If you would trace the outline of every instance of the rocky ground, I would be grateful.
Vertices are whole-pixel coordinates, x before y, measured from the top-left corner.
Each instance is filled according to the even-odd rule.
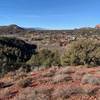
[[[42,69],[38,71],[34,71],[30,73],[26,74],[27,73],[16,73],[12,72],[6,75],[4,78],[0,79],[0,100],[100,100],[100,67],[95,67],[89,68],[82,66],[77,67],[73,66],[68,66],[70,67],[56,68],[57,67],[46,69]]]

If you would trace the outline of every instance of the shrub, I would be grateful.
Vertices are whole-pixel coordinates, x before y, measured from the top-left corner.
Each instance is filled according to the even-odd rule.
[[[0,37],[0,67],[1,65],[0,70],[0,76],[2,76],[6,73],[10,71],[11,71],[15,70],[14,71],[21,67],[22,63],[24,63],[28,60],[29,60],[31,56],[35,53],[36,45],[33,45],[25,43],[24,41],[16,38],[4,37]],[[29,67],[25,68],[28,70]]]
[[[32,80],[30,79],[32,78],[25,78],[27,79],[23,79],[18,82],[18,85],[23,88],[24,88],[30,85]]]
[[[73,79],[72,78],[70,75],[64,74],[58,74],[54,76],[52,80],[53,80],[53,83],[57,83],[65,81],[69,81]]]
[[[28,87],[23,90],[25,91],[23,91],[14,97],[13,100],[36,100],[36,97],[35,90],[29,87]]]
[[[71,86],[69,87],[62,87],[64,88],[58,87],[58,88],[54,90],[53,94],[52,94],[54,98],[54,100],[59,100],[57,99],[61,98],[61,100],[63,99],[64,100],[68,98],[74,94],[80,94],[84,93],[84,90],[79,86],[75,87]]]
[[[1,61],[5,61],[6,63],[17,62],[24,62],[30,59],[31,56],[34,52],[35,54],[36,45],[33,45],[25,43],[24,41],[16,38],[0,37],[0,56],[1,60],[0,58]]]
[[[54,76],[55,73],[52,71],[46,71],[48,72],[43,72],[42,75],[44,77],[50,77]]]
[[[8,72],[17,71],[15,70],[20,70],[20,72],[27,72],[31,71],[31,66],[28,65],[24,63],[14,63],[13,61],[13,64],[3,64],[0,68],[0,77],[1,77],[8,73]]]
[[[81,82],[84,84],[88,83],[91,84],[96,85],[100,85],[100,78],[98,78],[90,74],[85,74],[87,75],[84,75]]]
[[[80,40],[73,42],[70,44],[69,44],[65,53],[62,58],[62,64],[65,65],[94,65],[92,66],[96,65],[100,65],[100,42],[96,41],[92,39],[80,39]]]
[[[32,57],[27,63],[27,64],[31,64],[39,66],[47,66],[45,67],[49,66],[49,67],[53,65],[60,65],[61,64],[60,61],[60,57],[58,52],[57,51],[53,52],[53,51],[46,49],[42,49],[44,50],[40,50],[37,54],[32,56]]]
[[[19,71],[20,70],[16,71],[16,74],[13,78],[14,81],[18,80],[23,79],[28,76],[27,75],[27,74],[23,72],[19,72]]]
[[[59,71],[56,72],[56,74],[70,74],[75,72],[75,70],[73,68],[69,67],[62,67],[64,68],[60,68]]]
[[[53,90],[48,89],[44,88],[46,89],[42,88],[39,88],[35,89],[28,87],[23,90],[25,91],[23,91],[14,97],[13,100],[51,100],[51,91]]]
[[[84,86],[83,89],[85,94],[92,95],[96,94],[96,92],[100,89],[98,87],[88,84]]]

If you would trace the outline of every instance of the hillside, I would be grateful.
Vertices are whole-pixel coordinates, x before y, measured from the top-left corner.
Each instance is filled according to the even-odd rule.
[[[100,67],[88,68],[81,66],[76,67],[74,66],[70,66],[68,67],[60,68],[54,67],[56,68],[42,69],[38,71],[34,71],[28,74],[23,74],[13,73],[15,72],[10,73],[0,80],[0,100],[100,100]]]
[[[100,100],[100,29],[96,28],[83,28],[71,30],[37,30],[33,28],[22,28],[16,25],[11,25],[9,26],[1,26],[0,29],[0,100]]]
[[[4,35],[5,33],[5,35],[10,34],[20,34],[25,32],[25,29],[18,26],[14,24],[6,26],[0,26],[0,35]]]

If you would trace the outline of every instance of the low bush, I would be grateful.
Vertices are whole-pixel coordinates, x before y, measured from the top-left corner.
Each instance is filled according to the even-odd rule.
[[[23,91],[14,97],[13,100],[36,100],[36,95],[34,89],[33,89],[29,87],[28,87],[23,90],[25,91]]]
[[[20,72],[16,71],[16,74],[13,78],[14,81],[26,78],[27,76],[27,74],[23,72]]]
[[[92,39],[80,39],[80,40],[72,42],[72,43],[68,45],[65,53],[62,58],[62,64],[65,65],[91,65],[96,66],[100,65],[100,42]]]
[[[57,74],[70,74],[75,72],[74,68],[70,67],[63,67],[61,68],[60,69],[60,70],[55,73]]]
[[[57,51],[53,52],[53,51],[46,49],[44,49],[39,51],[38,50],[37,54],[33,55],[29,61],[26,63],[32,65],[32,64],[38,66],[42,66],[49,67],[55,65],[53,66],[57,66],[61,65],[60,60],[60,56],[58,52]]]
[[[58,74],[54,76],[52,80],[54,82],[52,83],[57,83],[61,82],[68,81],[72,80],[72,77],[70,75],[64,74]]]
[[[25,63],[26,61],[30,59],[33,54],[34,54],[37,47],[36,45],[32,45],[27,43],[22,40],[16,38],[6,37],[0,37],[0,76],[2,76],[8,72],[17,70],[18,69],[23,66],[24,66],[24,70],[25,68],[28,72],[29,70],[26,64]]]
[[[51,90],[44,88],[46,89],[40,88],[42,89],[39,88],[35,89],[28,87],[23,90],[25,91],[23,91],[13,98],[13,100],[53,100],[49,98],[51,98],[51,92],[50,94]]]
[[[44,77],[50,77],[54,76],[55,73],[50,71],[46,71],[48,72],[43,72],[42,75]]]
[[[96,85],[100,85],[100,78],[98,78],[90,74],[85,74],[87,75],[84,75],[81,82],[84,84],[88,83],[91,84]]]
[[[19,72],[30,72],[31,70],[31,66],[28,65],[24,63],[14,63],[14,62],[11,64],[3,64],[0,68],[0,77],[2,77],[9,72],[17,71],[18,70],[22,70]]]
[[[96,93],[99,89],[99,88],[89,84],[88,84],[84,86],[83,89],[85,94],[91,95],[95,95]]]
[[[71,86],[73,87],[69,87],[59,88],[55,89],[53,93],[52,94],[53,98],[55,99],[53,100],[59,100],[57,99],[61,98],[61,100],[63,100],[67,99],[73,95],[74,94],[83,94],[84,92],[84,90],[79,86],[75,87]]]
[[[30,79],[32,78],[25,78],[27,79],[23,79],[18,82],[18,86],[23,87],[21,88],[25,88],[30,85],[32,80]]]

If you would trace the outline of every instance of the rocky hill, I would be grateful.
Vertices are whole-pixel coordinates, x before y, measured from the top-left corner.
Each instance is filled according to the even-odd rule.
[[[17,34],[25,32],[25,29],[18,26],[14,24],[6,26],[0,26],[0,35],[3,34]]]

